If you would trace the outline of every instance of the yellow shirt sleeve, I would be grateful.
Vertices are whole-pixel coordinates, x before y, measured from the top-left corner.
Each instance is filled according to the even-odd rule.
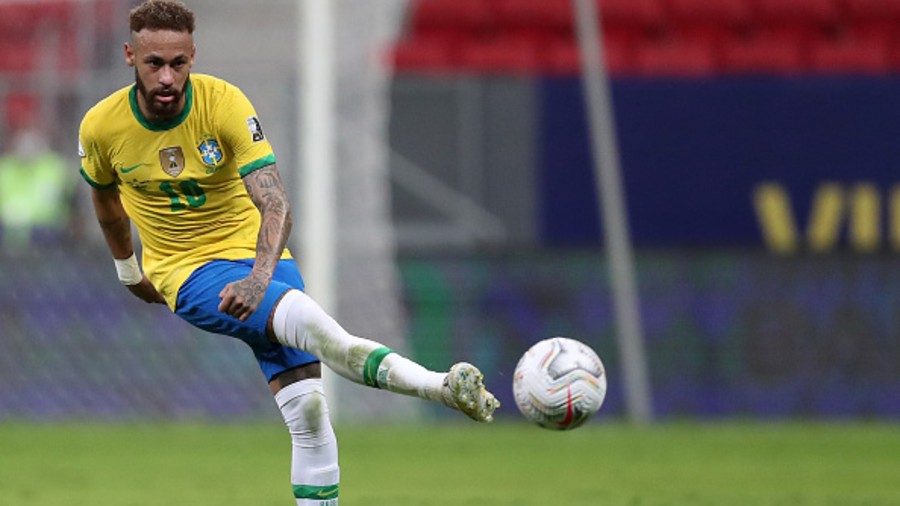
[[[273,150],[262,129],[261,123],[251,102],[239,88],[232,86],[231,91],[218,109],[218,118],[217,123],[220,127],[219,133],[225,145],[231,149],[234,157],[234,162],[242,178],[257,169],[276,163]]]
[[[109,162],[99,147],[99,143],[95,136],[93,128],[94,115],[88,113],[82,122],[79,131],[79,144],[78,148],[81,165],[80,171],[83,178],[93,187],[99,189],[111,188],[116,185],[116,174]]]

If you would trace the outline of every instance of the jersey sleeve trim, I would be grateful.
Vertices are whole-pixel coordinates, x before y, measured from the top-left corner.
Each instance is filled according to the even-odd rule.
[[[244,166],[239,169],[239,173],[242,178],[246,176],[255,171],[268,166],[276,163],[275,154],[270,154],[263,158],[259,159]]]
[[[89,177],[83,168],[80,168],[80,173],[84,180],[91,186],[97,189],[103,190],[104,189],[108,189],[112,188],[116,186],[115,182],[107,184],[103,184],[96,182]]]

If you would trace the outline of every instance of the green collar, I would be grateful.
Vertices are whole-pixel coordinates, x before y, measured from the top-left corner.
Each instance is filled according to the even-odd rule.
[[[186,84],[186,98],[185,105],[181,113],[176,117],[170,120],[160,123],[155,123],[148,120],[142,113],[139,107],[137,96],[137,86],[133,85],[129,93],[129,100],[133,114],[139,123],[147,129],[153,131],[162,131],[169,130],[178,126],[185,120],[191,111],[193,100],[193,86],[189,79]]]

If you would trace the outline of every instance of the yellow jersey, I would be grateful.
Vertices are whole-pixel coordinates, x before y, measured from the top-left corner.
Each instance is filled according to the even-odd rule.
[[[255,258],[260,215],[245,189],[242,178],[256,170],[274,164],[275,157],[252,105],[239,88],[213,76],[192,74],[185,91],[185,106],[181,115],[163,124],[149,123],[138,107],[135,84],[118,90],[89,110],[82,121],[79,134],[79,150],[82,177],[95,188],[119,188],[123,205],[136,227],[143,247],[142,260],[144,272],[174,311],[179,288],[195,269],[214,259],[240,259]],[[286,249],[281,258],[292,258]]]

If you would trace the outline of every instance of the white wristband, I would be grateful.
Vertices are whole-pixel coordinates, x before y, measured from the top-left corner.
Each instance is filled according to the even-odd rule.
[[[115,266],[118,278],[123,285],[130,286],[139,284],[143,280],[143,275],[137,261],[134,252],[128,259],[114,259]]]

